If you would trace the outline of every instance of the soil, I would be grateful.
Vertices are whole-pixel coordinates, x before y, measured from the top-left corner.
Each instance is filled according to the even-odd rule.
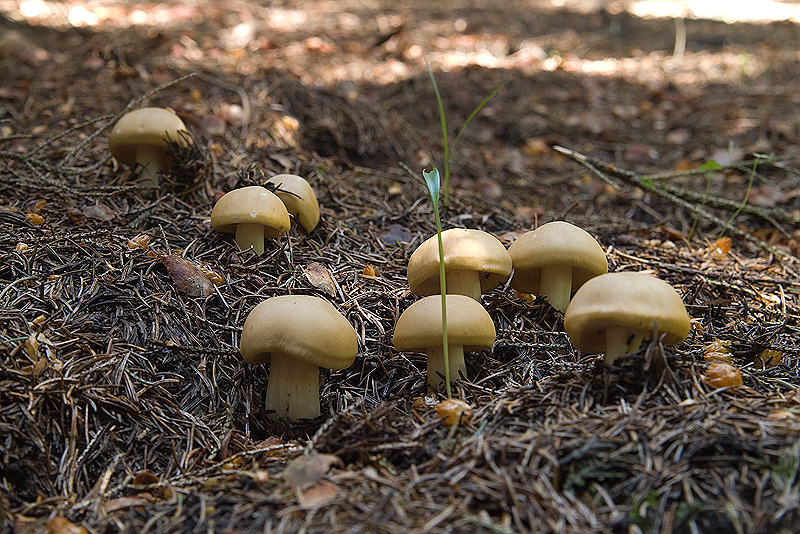
[[[799,27],[794,23],[639,17],[636,2],[361,2],[188,3],[66,2],[0,2],[0,476],[0,531],[26,533],[123,532],[795,532],[800,515],[800,420],[798,328],[800,184]],[[409,291],[405,268],[412,252],[437,229],[421,170],[445,167],[440,115],[428,65],[438,85],[452,146],[448,204],[442,206],[442,225],[490,231],[506,245],[542,223],[563,219],[591,232],[606,252],[610,271],[645,271],[667,281],[679,292],[693,323],[687,340],[673,347],[655,338],[609,367],[601,355],[578,352],[563,330],[563,315],[546,302],[504,285],[482,296],[498,334],[493,347],[466,355],[467,377],[454,383],[453,395],[468,402],[473,412],[448,426],[432,406],[444,397],[426,391],[426,355],[396,352],[391,335],[398,316],[419,298]],[[352,367],[322,372],[321,417],[293,422],[271,418],[263,407],[269,367],[245,365],[237,348],[247,312],[268,297],[311,294],[330,301],[356,329],[359,350]],[[267,241],[264,256],[240,251],[231,236],[211,229],[210,210],[222,194],[281,173],[301,174],[314,187],[321,207],[321,224],[308,234],[295,224],[285,237]],[[171,145],[173,165],[155,189],[108,155],[109,129],[126,110],[146,105],[171,108],[183,119],[195,143],[188,150]],[[710,354],[725,357],[742,375],[741,387],[713,383],[708,376]]]

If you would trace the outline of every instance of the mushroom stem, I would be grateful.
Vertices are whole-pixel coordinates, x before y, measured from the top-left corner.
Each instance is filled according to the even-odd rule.
[[[444,378],[445,374],[443,348],[444,347],[440,346],[435,348],[429,348],[427,351],[427,363],[428,385],[435,391],[439,392],[444,390],[445,386],[445,382]],[[464,356],[463,346],[459,345],[449,344],[448,349],[449,370],[451,380],[466,378],[466,368]]]
[[[617,326],[611,326],[606,329],[606,338],[605,363],[610,366],[621,356],[632,353],[638,350],[644,338],[644,333],[637,331],[633,331],[629,328]]]
[[[159,184],[159,179],[165,155],[164,149],[158,146],[150,145],[141,145],[136,150],[136,162],[140,169],[140,177],[146,180],[153,186],[157,187]]]
[[[236,227],[235,241],[241,250],[248,250],[252,248],[255,253],[260,256],[264,251],[264,226],[260,224],[244,223],[239,223]]]
[[[480,280],[478,271],[468,270],[453,269],[447,271],[445,276],[446,284],[446,290],[447,294],[456,294],[468,296],[481,303],[481,291]]]
[[[541,277],[539,294],[547,297],[550,304],[556,309],[564,313],[569,304],[572,290],[572,275],[571,268],[566,266],[543,266],[541,269]]]
[[[285,417],[291,420],[317,418],[320,414],[319,391],[319,367],[296,359],[281,353],[272,353],[265,402],[265,408],[269,411],[275,411],[267,416],[271,418]]]

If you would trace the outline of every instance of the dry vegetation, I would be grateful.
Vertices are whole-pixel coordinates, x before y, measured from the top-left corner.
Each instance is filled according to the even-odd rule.
[[[59,11],[19,21],[16,2],[0,2],[9,19],[0,19],[0,346],[0,532],[794,532],[800,516],[800,419],[798,331],[798,114],[796,103],[798,30],[793,23],[729,24],[688,19],[686,54],[673,58],[673,21],[640,19],[603,9],[580,14],[531,0],[518,10],[456,2],[450,7],[292,1],[268,8],[235,1],[222,12],[211,6],[164,3],[146,13],[166,13],[165,18],[117,29],[135,18],[136,5],[115,4],[89,28],[58,27]],[[564,218],[591,231],[607,252],[611,271],[650,270],[678,288],[696,325],[687,341],[675,349],[653,342],[612,369],[571,347],[556,311],[502,288],[483,297],[498,332],[496,345],[467,359],[471,379],[456,388],[475,409],[472,419],[450,428],[416,400],[425,394],[425,356],[397,353],[390,342],[394,321],[416,298],[406,289],[405,266],[411,251],[435,230],[420,171],[440,158],[436,107],[421,53],[431,62],[454,124],[504,80],[512,81],[475,120],[456,153],[453,202],[444,215],[445,226],[480,228],[509,241],[538,222]],[[321,418],[297,424],[268,421],[263,409],[267,370],[243,364],[237,339],[247,312],[266,297],[292,293],[315,294],[330,299],[357,329],[360,351],[353,367],[325,374]],[[261,257],[239,253],[230,237],[210,230],[209,215],[217,195],[283,171],[306,176],[318,192],[323,221],[309,236],[295,228]],[[197,140],[157,190],[142,186],[107,156],[107,131],[124,109],[144,103],[175,108]],[[716,389],[703,382],[705,346],[724,341],[745,382],[741,388]],[[219,283],[208,297],[191,297],[180,257],[207,270]],[[780,363],[766,366],[759,357],[766,348],[781,353]],[[710,158],[724,167],[709,173],[690,171]],[[748,192],[750,201],[725,228]],[[732,248],[717,240],[724,227]],[[775,155],[752,161],[752,152]]]

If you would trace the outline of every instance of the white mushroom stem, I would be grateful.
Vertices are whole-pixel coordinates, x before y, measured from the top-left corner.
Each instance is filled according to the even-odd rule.
[[[318,366],[306,363],[281,353],[272,353],[265,403],[266,410],[275,412],[269,414],[269,418],[285,417],[291,420],[304,419],[313,419],[320,415],[319,390],[320,383]]]
[[[246,223],[239,223],[236,227],[235,241],[241,250],[248,250],[252,248],[257,255],[263,254],[264,250],[264,226],[260,224]]]
[[[140,177],[150,182],[151,185],[158,186],[160,174],[164,169],[162,167],[165,155],[165,151],[162,147],[151,145],[143,145],[136,148],[136,163],[141,168]]]
[[[570,267],[562,266],[543,266],[541,269],[541,277],[539,294],[548,298],[549,303],[556,309],[564,313],[569,304],[572,290],[572,273]]]
[[[638,350],[644,338],[644,333],[640,331],[633,331],[629,328],[617,326],[611,326],[606,331],[606,339],[605,362],[608,366],[613,365],[617,358],[627,354],[630,354]]]
[[[481,303],[481,290],[479,274],[478,271],[453,269],[446,271],[445,275],[446,285],[446,290],[447,294],[456,294],[468,296]]]
[[[443,347],[427,349],[427,363],[428,385],[435,391],[440,392],[445,390],[445,372]],[[450,377],[451,381],[466,377],[466,368],[464,356],[463,346],[450,344],[448,346],[448,354]]]

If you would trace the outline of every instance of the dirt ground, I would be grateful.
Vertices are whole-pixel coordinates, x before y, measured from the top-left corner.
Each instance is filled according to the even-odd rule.
[[[139,532],[598,532],[757,533],[796,532],[800,513],[800,419],[798,329],[800,185],[800,27],[795,23],[639,17],[640,2],[542,1],[359,2],[187,3],[0,1],[0,531],[24,533]],[[587,229],[605,249],[611,271],[648,271],[671,283],[681,295],[694,324],[687,340],[675,348],[653,341],[611,368],[599,356],[577,352],[563,331],[563,316],[544,302],[502,287],[482,297],[498,333],[494,348],[473,353],[456,391],[475,411],[456,426],[446,426],[426,401],[425,354],[398,353],[391,344],[394,322],[414,302],[405,273],[410,253],[436,230],[421,170],[444,166],[439,115],[426,61],[436,76],[451,135],[490,92],[508,83],[475,117],[453,150],[450,204],[443,212],[444,227],[482,228],[509,244],[522,233],[551,220],[566,220]],[[323,372],[321,418],[293,423],[268,418],[263,404],[269,369],[243,363],[237,347],[248,310],[270,296],[307,293],[329,299],[357,330],[360,351],[350,369]],[[295,227],[282,239],[268,241],[263,257],[240,252],[230,236],[211,230],[210,211],[221,194],[279,173],[304,175],[316,190],[322,213],[321,225],[308,234]],[[128,107],[169,106],[184,120],[195,141],[153,190],[109,156],[109,128]],[[742,387],[721,389],[703,380],[713,342],[741,369]],[[217,282],[206,296],[194,296],[175,266],[183,258]]]

